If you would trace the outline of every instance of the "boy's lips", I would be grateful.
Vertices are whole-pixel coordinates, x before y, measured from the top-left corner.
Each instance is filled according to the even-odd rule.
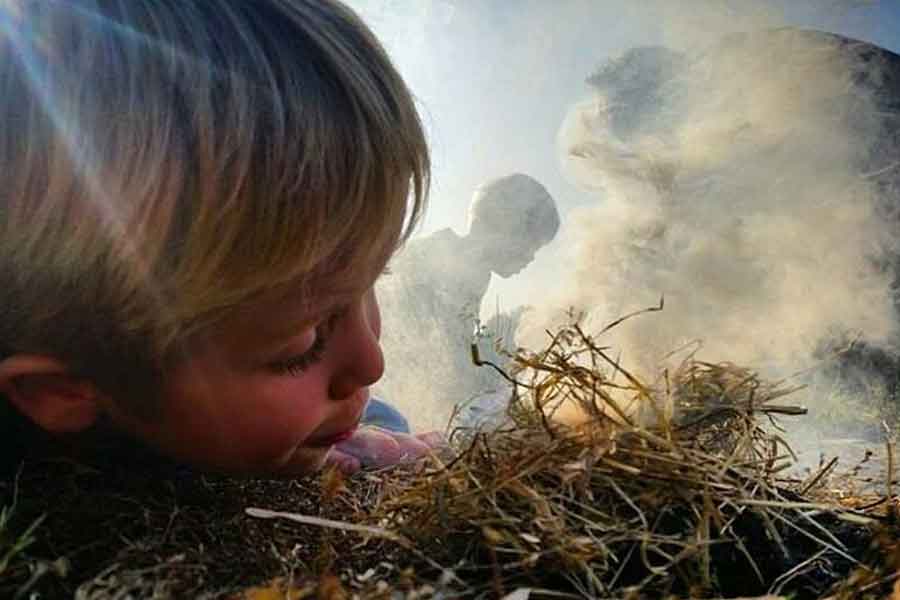
[[[329,433],[308,439],[303,444],[304,446],[317,448],[333,446],[352,437],[358,428],[368,402],[369,396],[368,388],[362,388],[356,392],[352,400],[348,400],[348,407],[352,412],[352,422],[350,419],[342,420],[344,424],[348,424],[345,429],[338,430],[334,433]]]
[[[308,440],[305,445],[309,447],[327,447],[335,445],[348,439],[356,432],[358,425],[355,425],[348,429],[337,433]]]

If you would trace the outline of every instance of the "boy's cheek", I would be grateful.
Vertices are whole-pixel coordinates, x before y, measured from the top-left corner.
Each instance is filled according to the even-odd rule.
[[[213,418],[207,422],[182,420],[172,415],[159,420],[139,421],[113,409],[110,420],[113,428],[169,458],[201,469],[236,474],[274,474],[285,470],[293,474],[314,471],[324,463],[326,452],[301,446],[310,432],[306,430],[306,423],[290,422],[286,419],[268,419],[262,410],[248,414],[239,427],[224,427]]]

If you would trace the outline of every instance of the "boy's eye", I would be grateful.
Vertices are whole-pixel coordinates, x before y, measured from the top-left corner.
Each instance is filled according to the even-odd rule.
[[[317,332],[315,340],[313,344],[307,351],[302,354],[277,361],[271,365],[277,371],[289,375],[298,376],[303,374],[310,367],[319,361],[324,355],[327,345],[327,338],[323,335]]]
[[[346,312],[346,307],[333,313],[316,328],[316,337],[311,347],[300,355],[276,361],[271,366],[277,371],[288,375],[299,376],[305,373],[307,369],[322,359],[327,348],[329,338],[340,319]]]

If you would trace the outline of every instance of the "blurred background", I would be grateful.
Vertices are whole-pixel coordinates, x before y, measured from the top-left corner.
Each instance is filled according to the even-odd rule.
[[[469,201],[478,184],[516,171],[540,180],[556,200],[563,228],[526,269],[508,278],[492,277],[480,311],[483,319],[528,305],[514,336],[517,343],[539,347],[544,333],[569,306],[586,312],[595,325],[666,298],[665,314],[648,316],[613,340],[627,362],[642,364],[651,379],[660,357],[683,344],[700,343],[702,358],[740,362],[777,378],[803,372],[817,388],[803,399],[819,417],[868,421],[826,435],[876,436],[886,402],[892,401],[897,332],[895,255],[899,230],[885,206],[895,206],[893,147],[881,134],[896,121],[878,97],[883,59],[862,61],[854,48],[816,38],[770,35],[781,28],[830,32],[900,52],[900,3],[884,1],[776,0],[649,0],[645,2],[579,0],[349,0],[381,38],[419,101],[433,151],[433,184],[430,211],[418,234],[425,237],[447,227],[464,235]],[[382,390],[420,428],[442,426],[450,407],[433,405],[429,388],[454,382],[433,382],[390,361]],[[411,376],[421,384],[417,393],[393,397],[391,380]],[[848,349],[857,357],[838,365],[828,359]],[[859,72],[877,73],[860,88]],[[457,352],[432,345],[421,352]]]

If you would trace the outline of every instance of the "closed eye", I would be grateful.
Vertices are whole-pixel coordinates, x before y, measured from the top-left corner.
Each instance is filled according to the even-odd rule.
[[[288,375],[297,376],[301,375],[307,371],[310,367],[317,363],[322,359],[327,348],[327,338],[317,332],[315,341],[311,347],[305,352],[299,355],[276,361],[271,366],[277,371]]]
[[[316,328],[316,337],[311,347],[301,354],[276,361],[271,364],[272,368],[281,373],[293,376],[299,376],[303,374],[311,367],[320,361],[324,356],[330,336],[336,327],[339,321],[347,313],[347,306],[332,314]]]

